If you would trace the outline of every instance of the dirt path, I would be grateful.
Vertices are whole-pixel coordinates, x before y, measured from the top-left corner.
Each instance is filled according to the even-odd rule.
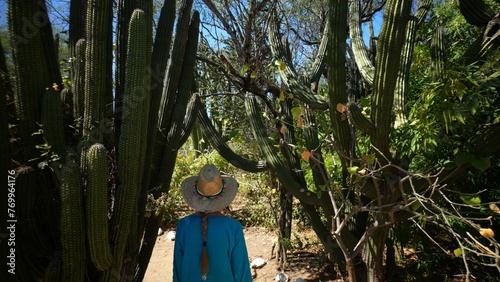
[[[265,259],[266,265],[259,269],[253,270],[254,277],[253,281],[275,281],[275,277],[280,271],[275,259],[271,259],[273,243],[275,239],[272,233],[266,232],[263,228],[254,227],[248,228],[244,231],[250,261],[259,257]],[[146,282],[167,282],[172,281],[172,266],[174,242],[166,239],[167,230],[164,234],[158,237],[144,280]],[[292,262],[286,273],[291,281],[296,281],[297,278],[301,278],[305,281],[335,281],[330,277],[329,273],[316,264],[312,264],[306,263],[309,261],[312,254],[306,255],[303,252],[304,257],[300,258],[298,255],[290,258]]]

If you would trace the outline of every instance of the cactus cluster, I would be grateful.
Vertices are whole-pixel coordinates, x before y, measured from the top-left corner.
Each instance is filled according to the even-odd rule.
[[[172,174],[177,150],[187,138],[196,117],[195,99],[191,99],[195,60],[198,43],[199,13],[191,10],[192,0],[183,0],[173,45],[170,47],[176,15],[176,1],[166,0],[161,12],[154,45],[152,35],[152,1],[120,2],[118,13],[123,19],[119,34],[127,36],[118,43],[124,63],[116,66],[125,77],[121,82],[121,102],[114,108],[112,75],[113,67],[112,22],[114,10],[112,1],[71,1],[69,46],[72,65],[70,76],[71,85],[62,85],[56,48],[44,0],[26,4],[13,0],[8,2],[9,35],[12,43],[15,111],[17,132],[15,136],[21,143],[19,152],[2,151],[16,161],[4,166],[15,170],[16,186],[22,207],[18,215],[21,245],[18,266],[20,274],[14,277],[14,281],[93,281],[142,280],[156,239],[148,235],[150,230],[158,230],[161,217],[145,219],[145,206],[148,193],[154,190],[157,196],[168,191],[170,183],[165,174]],[[2,134],[7,135],[7,117],[2,110]],[[2,87],[7,86],[7,70],[2,69]],[[33,20],[30,24],[33,33],[26,34],[26,19]],[[159,141],[168,134],[169,142]]]

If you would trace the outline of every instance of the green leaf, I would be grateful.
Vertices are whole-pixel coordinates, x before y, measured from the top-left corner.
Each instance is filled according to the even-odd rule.
[[[469,205],[479,205],[481,202],[481,200],[479,196],[475,195],[474,196],[470,195],[460,195],[460,199],[465,203]]]
[[[479,159],[474,159],[471,163],[473,166],[481,171],[484,171],[491,166],[491,161],[487,158],[481,158]]]
[[[362,158],[367,162],[371,164],[373,164],[375,160],[375,156],[376,158],[375,154],[371,154],[369,155],[363,155],[363,157]]]
[[[370,99],[366,98],[361,98],[360,100],[362,107],[368,107],[370,104]]]
[[[240,131],[238,130],[232,130],[228,135],[229,139],[231,139],[239,135],[240,133]]]
[[[46,161],[43,161],[39,163],[38,164],[39,169],[43,170],[48,164]]]
[[[474,159],[475,161],[475,157],[473,154],[461,152],[458,152],[456,155],[456,162],[458,166],[463,165],[469,163],[471,163]]]
[[[240,72],[240,76],[241,74],[242,76],[247,72],[250,67],[250,64],[245,64],[242,68]]]
[[[278,60],[276,60],[275,63],[276,67],[277,65],[280,72],[281,71],[285,70],[286,66],[286,63],[282,61]]]
[[[294,118],[298,118],[300,115],[302,111],[303,110],[299,107],[294,107],[291,109],[292,115]]]
[[[357,166],[351,166],[353,167],[348,167],[347,170],[349,173],[353,175],[356,174],[359,167]]]

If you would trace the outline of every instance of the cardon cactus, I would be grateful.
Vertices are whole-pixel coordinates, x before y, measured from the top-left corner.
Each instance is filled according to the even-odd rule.
[[[11,172],[23,206],[17,215],[20,239],[33,249],[19,247],[16,275],[12,275],[12,281],[119,281],[142,280],[156,239],[144,235],[145,245],[140,245],[145,231],[158,229],[160,222],[157,217],[144,220],[146,200],[148,191],[168,192],[170,183],[168,174],[172,174],[177,150],[186,139],[196,117],[195,99],[191,99],[195,55],[197,51],[199,16],[195,11],[191,21],[192,0],[181,1],[180,16],[171,56],[169,52],[175,19],[175,1],[167,0],[161,12],[154,45],[152,35],[152,1],[121,1],[118,9],[122,22],[118,27],[112,25],[113,1],[72,1],[70,15],[71,89],[64,88],[60,81],[60,70],[54,67],[60,58],[54,58],[55,48],[45,1],[23,3],[17,0],[8,1],[8,17],[14,68],[14,96],[18,131],[10,131],[22,150],[9,151],[6,143],[2,145],[2,152],[10,155],[13,162],[1,164],[5,171]],[[113,107],[112,71],[117,68],[123,74],[121,103]],[[127,37],[117,41],[124,62],[112,68],[113,54],[112,37],[113,31]],[[10,119],[1,111],[2,136],[8,136],[7,123]],[[158,142],[163,136],[159,130],[167,132],[180,143]],[[163,168],[168,165],[169,169],[160,171],[143,168]],[[26,34],[26,18],[30,28],[33,33]],[[2,89],[8,86],[2,75]],[[175,102],[175,114],[170,116]],[[169,86],[164,90],[163,81]]]

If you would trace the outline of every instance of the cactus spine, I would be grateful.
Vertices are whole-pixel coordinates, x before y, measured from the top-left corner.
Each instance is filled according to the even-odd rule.
[[[86,211],[87,235],[91,260],[97,269],[103,271],[109,268],[112,262],[112,256],[109,243],[108,226],[108,160],[107,151],[103,144],[96,143],[90,147],[87,153],[87,160],[88,170],[86,203],[85,207]]]

